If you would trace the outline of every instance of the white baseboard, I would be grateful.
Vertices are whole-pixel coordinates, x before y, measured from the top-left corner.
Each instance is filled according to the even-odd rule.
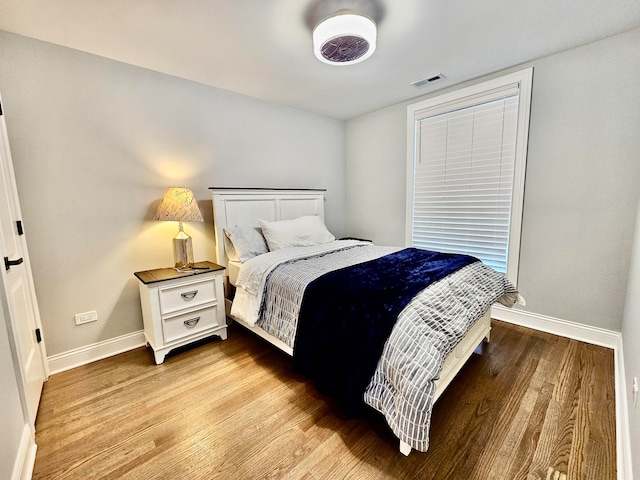
[[[565,337],[608,348],[615,349],[621,344],[621,333],[609,330],[568,321],[512,308],[504,307],[500,305],[494,305],[492,308],[492,318],[504,321],[537,330]]]
[[[625,371],[624,367],[623,342],[621,333],[546,316],[496,305],[492,307],[492,318],[510,323],[604,347],[614,349],[615,376],[616,438],[617,476],[619,480],[632,479],[631,448],[629,426]]]
[[[621,337],[620,346],[615,351],[615,379],[616,411],[616,433],[617,459],[618,479],[632,479],[631,441],[629,427],[629,414],[627,396],[627,392],[622,339]]]
[[[33,432],[29,425],[25,424],[23,430],[18,451],[16,457],[11,478],[13,480],[30,480],[32,477],[33,469],[35,464],[36,452],[37,447],[35,443]]]
[[[146,344],[143,330],[118,337],[48,357],[49,368],[51,374],[58,373],[105,358],[137,348]]]

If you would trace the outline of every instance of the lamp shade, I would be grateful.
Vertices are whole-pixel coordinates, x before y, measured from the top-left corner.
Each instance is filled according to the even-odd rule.
[[[342,11],[323,20],[313,30],[313,47],[315,56],[324,63],[335,65],[349,65],[358,63],[370,57],[376,49],[377,30],[375,22],[366,16],[348,11]]]
[[[191,190],[187,188],[182,188],[170,187],[165,190],[163,197],[154,217],[154,220],[165,221],[196,222],[203,222],[204,220]]]

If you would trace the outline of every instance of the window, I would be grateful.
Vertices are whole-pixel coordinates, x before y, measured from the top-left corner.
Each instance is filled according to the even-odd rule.
[[[532,76],[531,68],[408,106],[407,231],[407,244],[426,249],[473,255],[495,269],[504,273],[515,284],[517,280],[521,223]]]

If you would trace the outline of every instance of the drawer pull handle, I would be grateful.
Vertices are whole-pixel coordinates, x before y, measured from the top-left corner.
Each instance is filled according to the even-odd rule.
[[[200,318],[201,317],[197,317],[189,320],[186,320],[183,322],[184,324],[187,328],[191,328],[193,327],[199,322]]]
[[[193,290],[193,291],[182,293],[181,296],[184,299],[182,300],[189,301],[191,300],[197,295],[198,291],[198,290]]]

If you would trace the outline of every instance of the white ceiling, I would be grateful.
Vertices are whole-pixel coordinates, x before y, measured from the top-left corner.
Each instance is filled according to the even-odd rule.
[[[640,0],[127,0],[0,0],[0,29],[57,44],[220,88],[342,119],[346,119],[488,73],[640,27]],[[378,19],[378,48],[371,58],[359,64],[337,67],[321,63],[313,55],[311,41],[313,17],[325,15],[344,7],[357,9]],[[448,79],[418,90],[409,83],[442,72]]]

